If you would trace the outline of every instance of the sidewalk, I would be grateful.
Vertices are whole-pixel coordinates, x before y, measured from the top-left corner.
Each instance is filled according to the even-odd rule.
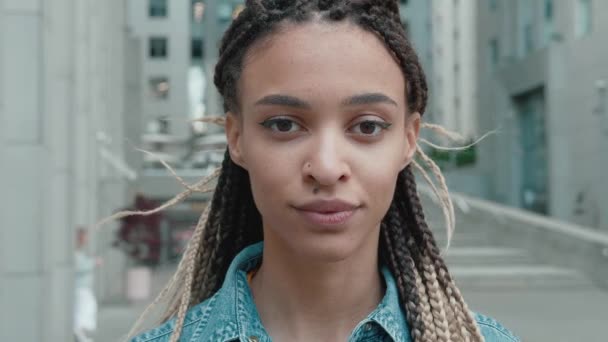
[[[123,341],[127,334],[141,314],[145,309],[149,303],[153,301],[166,284],[175,271],[177,265],[170,265],[157,268],[152,272],[152,285],[151,296],[147,302],[133,304],[125,303],[121,304],[103,305],[100,306],[98,316],[98,329],[93,337],[95,342],[112,342]]]

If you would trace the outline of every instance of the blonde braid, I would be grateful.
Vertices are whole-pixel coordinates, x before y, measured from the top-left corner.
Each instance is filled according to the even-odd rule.
[[[410,204],[417,222],[421,230],[421,234],[423,248],[427,257],[424,263],[434,268],[435,272],[435,276],[444,292],[447,300],[453,310],[457,324],[453,324],[450,330],[454,331],[456,325],[458,326],[457,336],[461,335],[464,341],[471,341],[472,337],[477,341],[483,341],[483,337],[473,317],[460,292],[451,278],[436,246],[433,241],[432,234],[426,225],[424,218],[424,214],[417,194],[414,176],[410,173],[405,178],[406,187],[408,190],[411,203]],[[447,189],[444,181],[443,186]],[[444,207],[447,202],[443,201]]]
[[[437,328],[437,341],[447,342],[454,341],[450,337],[449,326],[445,309],[446,304],[444,300],[444,296],[439,286],[435,269],[427,253],[424,253],[421,267],[423,271],[427,293],[429,298],[429,302],[431,305],[434,323]]]
[[[186,258],[182,258],[179,263],[176,271],[167,284],[157,296],[152,303],[148,305],[131,329],[127,336],[127,340],[133,336],[139,328],[141,324],[153,308],[167,296],[183,278],[183,272],[186,262]],[[158,208],[148,211],[126,211],[120,212],[112,216],[111,219],[115,217],[119,218],[134,215],[149,215],[157,212],[163,209],[180,202],[194,191],[203,190],[206,185],[218,176],[221,169],[218,168],[208,176],[204,178],[193,186]],[[193,235],[193,239],[189,242],[185,252],[186,255],[196,248],[199,248],[192,242],[197,234],[201,234],[205,223],[201,226],[201,221],[205,221],[210,209],[210,205],[208,205],[200,219]],[[102,225],[103,221],[97,225]]]
[[[447,138],[452,141],[457,142],[464,142],[465,138],[461,135],[459,133],[448,130],[442,126],[437,124],[427,123],[426,122],[421,124],[422,129],[423,128],[427,128],[433,131],[439,135]]]
[[[162,205],[154,209],[146,211],[135,211],[129,210],[121,211],[106,218],[93,225],[92,229],[95,231],[109,222],[131,216],[149,216],[158,213],[175,205],[180,203],[196,192],[204,193],[213,191],[214,187],[207,187],[205,186],[218,176],[221,169],[219,167],[209,175],[193,185],[188,185],[187,189]]]
[[[432,172],[440,184],[441,191],[440,192],[441,195],[439,199],[443,204],[442,209],[447,217],[446,216],[447,234],[447,243],[446,250],[448,249],[455,229],[455,214],[454,207],[447,185],[445,178],[442,173],[439,167],[431,158],[426,155],[419,145],[417,145],[416,153],[420,156],[425,163],[430,167]]]
[[[195,263],[195,257],[198,253],[201,245],[201,239],[210,211],[211,205],[208,204],[204,212],[201,216],[197,225],[190,244],[192,244],[192,248],[187,251],[187,259],[185,267],[186,268],[185,281],[185,288],[181,298],[177,315],[177,319],[171,337],[170,342],[177,342],[180,336],[186,313],[189,307],[192,288],[192,282]]]
[[[415,280],[416,288],[418,292],[421,299],[420,304],[420,313],[424,322],[427,327],[423,333],[421,341],[426,341],[433,342],[437,341],[436,325],[433,316],[431,305],[429,301],[429,298],[426,292],[426,287],[424,286],[420,272],[419,272],[415,266],[413,272],[415,276]],[[413,238],[410,238],[410,242],[407,243],[409,244],[412,242]]]
[[[446,289],[446,293],[458,303],[461,309],[459,310],[457,315],[458,319],[464,322],[463,326],[461,330],[466,341],[471,341],[472,336],[477,336],[480,338],[479,341],[484,341],[484,339],[473,315],[468,306],[464,300],[462,295],[460,291],[452,279],[449,285]]]

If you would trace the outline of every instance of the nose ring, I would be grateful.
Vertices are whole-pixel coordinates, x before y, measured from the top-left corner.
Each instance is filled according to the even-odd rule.
[[[317,182],[313,187],[313,191],[312,189],[313,194],[317,194],[319,191],[319,186]],[[305,169],[311,169],[312,167],[311,163],[310,162],[306,162],[305,167]]]

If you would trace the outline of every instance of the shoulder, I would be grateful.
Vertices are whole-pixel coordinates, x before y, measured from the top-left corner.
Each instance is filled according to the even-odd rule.
[[[179,341],[190,341],[203,330],[212,325],[219,325],[211,321],[219,316],[211,313],[217,308],[217,294],[203,302],[189,309],[186,315],[180,336]],[[166,342],[170,341],[171,336],[175,329],[175,325],[176,319],[174,318],[161,325],[138,335],[131,340],[131,342]]]
[[[483,315],[476,312],[474,315],[481,332],[484,337],[486,342],[519,342],[522,341],[511,332],[494,319]]]

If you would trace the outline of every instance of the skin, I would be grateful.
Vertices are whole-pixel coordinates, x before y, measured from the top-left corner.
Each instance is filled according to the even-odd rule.
[[[240,113],[228,113],[226,129],[231,159],[249,172],[255,202],[262,216],[265,246],[262,265],[251,284],[254,299],[263,324],[275,341],[346,341],[358,323],[377,307],[383,295],[383,283],[378,270],[378,250],[380,223],[390,206],[398,173],[412,161],[420,125],[420,114],[408,113],[405,95],[405,81],[400,67],[385,46],[375,35],[348,23],[331,24],[316,21],[299,25],[285,25],[275,34],[250,48],[239,83]],[[338,199],[356,205],[357,209],[346,223],[329,227],[312,224],[295,208],[318,199]],[[320,191],[312,193],[316,185]]]

